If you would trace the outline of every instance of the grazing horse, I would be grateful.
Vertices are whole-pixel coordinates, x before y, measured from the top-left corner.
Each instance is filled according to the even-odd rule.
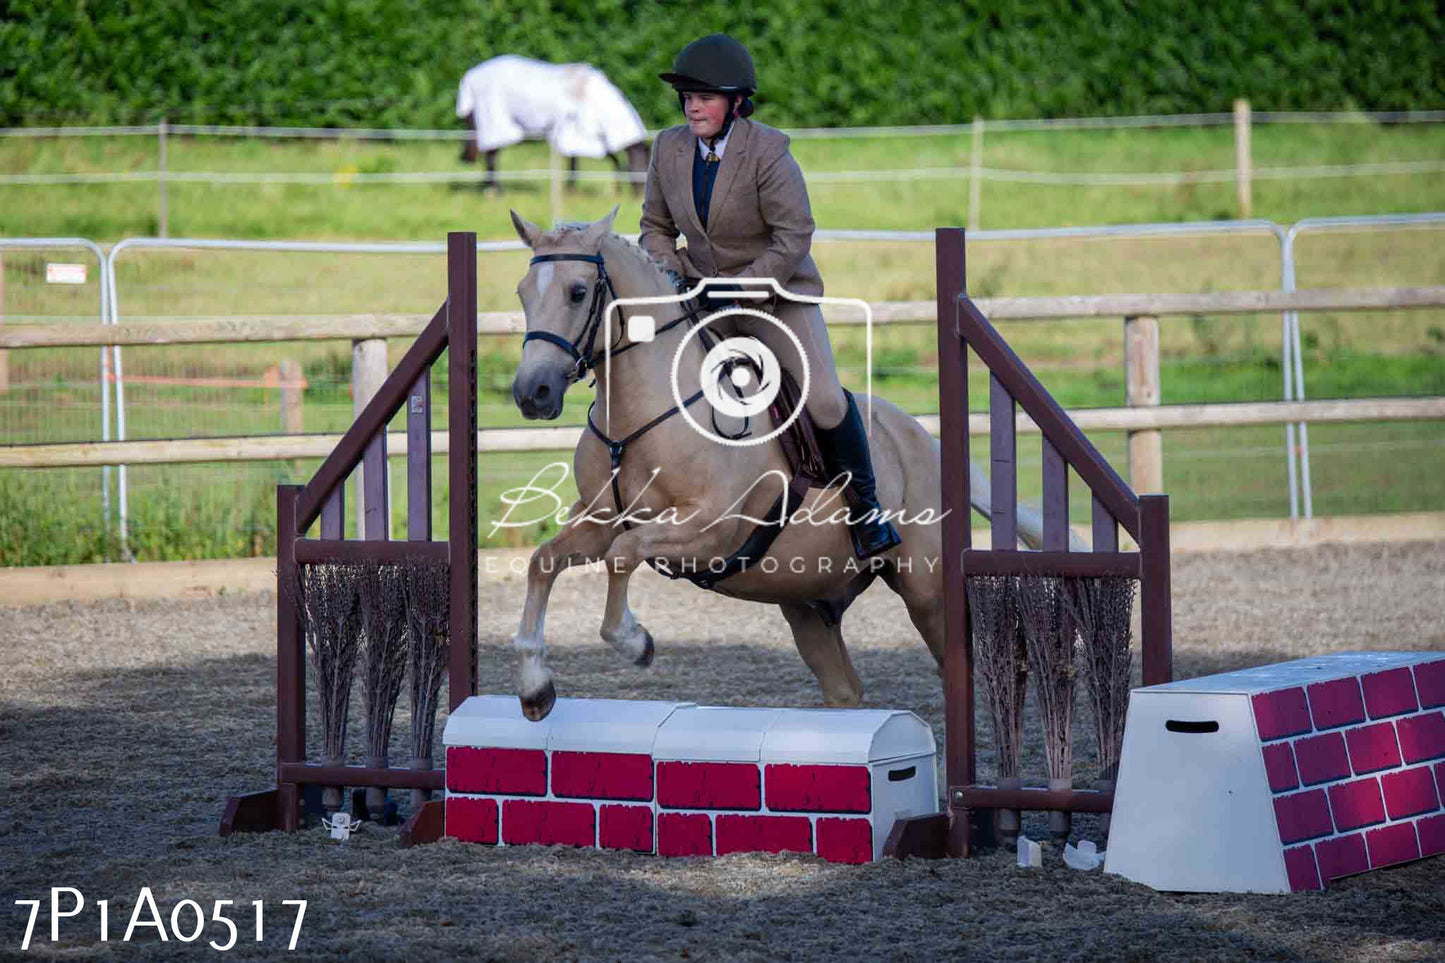
[[[575,182],[578,157],[610,158],[619,173],[624,169],[620,155],[625,152],[635,195],[640,195],[649,157],[645,128],[636,110],[600,70],[582,63],[556,65],[510,54],[487,60],[466,72],[459,85],[456,114],[476,134],[466,141],[461,157],[465,163],[475,163],[479,151],[484,154],[488,173],[482,189],[495,189],[496,156],[500,148],[515,144],[527,137],[546,137],[558,154],[569,158],[571,183]]]
[[[944,652],[940,447],[917,420],[882,398],[872,398],[870,434],[879,502],[901,530],[902,545],[862,563],[854,557],[840,487],[812,488],[791,511],[778,493],[789,483],[788,465],[780,444],[727,445],[701,435],[683,416],[666,417],[679,401],[699,395],[706,353],[679,303],[654,305],[656,332],[650,340],[628,341],[628,323],[606,306],[618,298],[673,296],[675,288],[660,266],[635,244],[612,233],[613,212],[595,224],[564,224],[546,232],[512,213],[515,230],[535,255],[519,287],[527,331],[512,389],[514,400],[528,419],[557,419],[568,387],[590,373],[595,376],[595,400],[572,462],[580,499],[572,505],[559,533],[531,556],[526,601],[515,643],[520,653],[519,694],[525,716],[535,721],[548,715],[556,695],[543,634],[548,599],[555,577],[568,566],[604,560],[609,582],[600,636],[632,663],[646,667],[653,658],[654,640],[629,609],[627,591],[632,572],[645,563],[672,577],[686,576],[723,595],[778,604],[828,706],[857,706],[864,691],[846,650],[838,622],[850,603],[879,575],[898,595],[941,669]],[[759,519],[780,530],[769,548],[749,559],[742,569],[707,585],[719,559],[731,559],[760,530]],[[743,419],[706,404],[690,408],[694,422],[712,423],[726,438],[747,430]],[[975,466],[971,480],[971,503],[982,514],[990,513],[989,479]],[[1019,529],[1035,548],[1041,542],[1041,518],[1021,508]],[[670,372],[678,371],[675,395]],[[779,527],[780,513],[792,519]]]

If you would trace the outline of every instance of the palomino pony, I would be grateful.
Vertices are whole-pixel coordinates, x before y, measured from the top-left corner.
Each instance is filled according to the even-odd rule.
[[[629,610],[627,591],[632,572],[646,563],[669,575],[717,572],[717,561],[734,556],[764,520],[774,528],[789,473],[780,444],[725,445],[700,433],[682,416],[665,414],[699,393],[705,352],[700,333],[683,343],[692,323],[679,304],[658,305],[654,340],[628,342],[625,323],[602,324],[608,303],[619,298],[673,296],[670,278],[638,246],[612,233],[614,212],[596,223],[560,226],[547,233],[512,213],[517,232],[535,256],[518,288],[528,329],[512,390],[517,405],[529,419],[557,419],[568,387],[591,372],[596,378],[594,404],[572,462],[580,498],[570,509],[560,532],[531,555],[526,601],[515,643],[520,652],[519,694],[525,716],[536,721],[548,715],[556,696],[543,633],[548,599],[555,577],[566,567],[604,560],[609,584],[600,636],[633,664],[647,666],[654,656],[654,639]],[[902,545],[862,563],[853,556],[840,487],[811,489],[766,551],[709,587],[720,594],[778,605],[829,706],[857,706],[864,690],[844,645],[839,622],[848,605],[879,575],[898,595],[941,669],[944,651],[940,447],[919,422],[882,398],[873,398],[870,435],[878,498],[902,534]],[[724,437],[739,434],[746,425],[704,404],[690,408],[696,422],[712,421]],[[990,507],[988,477],[974,467],[970,502],[986,516]],[[1036,546],[1042,522],[1034,512],[1020,511],[1020,531]],[[682,345],[675,397],[670,371]]]
[[[583,63],[552,64],[511,54],[492,58],[468,70],[459,83],[456,111],[459,120],[476,133],[464,143],[462,161],[474,164],[480,151],[485,156],[487,176],[482,189],[494,189],[497,151],[529,137],[546,137],[558,154],[569,158],[570,181],[575,181],[578,157],[610,158],[618,172],[624,171],[621,155],[625,153],[627,169],[633,176],[633,195],[640,195],[649,156],[646,132],[639,115],[619,89],[599,69]]]

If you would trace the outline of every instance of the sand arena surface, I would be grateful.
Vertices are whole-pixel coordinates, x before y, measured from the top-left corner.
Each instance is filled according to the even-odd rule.
[[[42,909],[27,958],[197,958],[228,935],[213,923],[196,943],[159,942],[152,927],[120,941],[141,887],[151,887],[166,923],[177,902],[228,900],[242,937],[225,958],[718,959],[1245,959],[1429,960],[1445,958],[1445,858],[1339,881],[1325,894],[1226,896],[1160,894],[1118,878],[1069,870],[1049,848],[1043,870],[1021,871],[1004,852],[958,861],[841,866],[789,855],[680,860],[556,848],[492,848],[452,842],[400,851],[392,831],[370,826],[344,845],[320,830],[218,838],[216,828],[226,795],[268,787],[273,765],[275,596],[262,594],[173,602],[104,601],[0,609],[0,732],[5,750],[0,846],[6,893],[0,957],[18,957],[28,912],[13,899],[47,899],[51,886],[78,886],[88,899],[82,916],[62,922],[60,944],[49,943],[49,909]],[[1174,572],[1175,671],[1180,678],[1346,649],[1445,649],[1445,543],[1430,542],[1176,556]],[[560,695],[687,700],[708,704],[811,706],[820,698],[775,609],[733,601],[646,573],[634,579],[633,610],[657,637],[657,660],[648,671],[629,667],[596,636],[605,582],[598,575],[565,575],[558,581],[547,626]],[[895,597],[879,582],[850,610],[843,627],[871,706],[912,708],[942,733],[942,696],[932,663]],[[512,691],[513,660],[509,647],[526,588],[519,577],[484,584],[480,663],[487,691]],[[1081,786],[1093,778],[1092,724],[1079,694],[1075,778]],[[1042,747],[1032,722],[1026,737],[1025,773],[1043,779]],[[294,913],[281,900],[310,900],[296,952],[286,953]],[[360,761],[362,712],[358,685],[350,741],[353,761]],[[394,760],[405,760],[406,699],[396,721]],[[110,899],[110,943],[99,942],[99,899]],[[253,900],[265,900],[265,940],[255,943]],[[983,719],[981,761],[985,777],[992,765],[990,735]],[[1075,818],[1075,836],[1099,839],[1095,820]],[[1042,815],[1032,815],[1024,829],[1044,836]]]

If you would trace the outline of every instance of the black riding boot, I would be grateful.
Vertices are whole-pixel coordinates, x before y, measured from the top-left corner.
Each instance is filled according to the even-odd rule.
[[[844,420],[833,429],[817,429],[817,436],[830,480],[845,472],[851,473],[850,489],[856,500],[848,508],[851,517],[869,516],[850,525],[850,534],[856,556],[861,560],[880,554],[900,544],[902,538],[891,522],[881,519],[882,509],[877,500],[874,475],[865,426],[852,394],[845,390],[848,407]]]

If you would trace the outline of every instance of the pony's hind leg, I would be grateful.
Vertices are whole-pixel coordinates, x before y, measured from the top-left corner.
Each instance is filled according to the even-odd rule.
[[[817,679],[823,691],[825,705],[832,707],[857,707],[863,698],[863,685],[854,668],[843,641],[840,624],[829,625],[818,611],[804,603],[781,603],[779,607],[793,633],[795,643],[801,656]]]
[[[900,571],[893,567],[882,576],[903,601],[913,624],[923,638],[936,662],[940,675],[943,670],[945,646],[945,623],[940,573],[928,571],[928,566],[919,566],[920,571]]]
[[[518,691],[524,715],[535,722],[550,714],[556,697],[552,673],[547,661],[544,626],[551,588],[562,570],[573,565],[594,561],[603,556],[614,535],[609,527],[592,524],[566,525],[559,534],[539,547],[532,555],[529,563],[527,594],[520,626],[513,642],[520,654]],[[582,518],[585,506],[578,501],[569,512],[569,518]]]

